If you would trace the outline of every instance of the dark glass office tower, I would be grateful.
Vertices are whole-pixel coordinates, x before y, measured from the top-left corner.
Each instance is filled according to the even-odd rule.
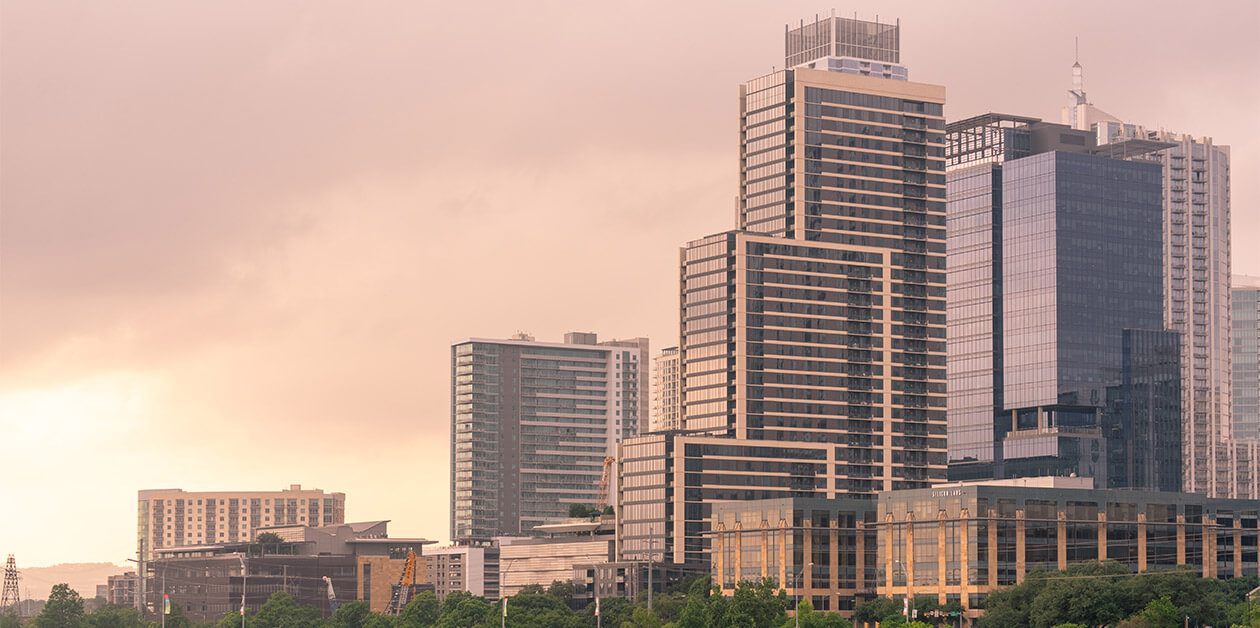
[[[1162,330],[1162,223],[1161,168],[1157,162],[1132,160],[1133,155],[1167,146],[1158,142],[1135,141],[1125,146],[1095,147],[1089,133],[1019,117],[990,115],[951,124],[948,160],[950,441],[951,476],[959,480],[1069,474],[1095,478],[1097,486],[1177,490],[1179,483],[1178,440],[1163,438],[1169,430],[1180,435],[1172,414],[1180,412],[1178,377],[1171,365],[1179,364],[1176,333]],[[1110,157],[1120,150],[1130,161]]]

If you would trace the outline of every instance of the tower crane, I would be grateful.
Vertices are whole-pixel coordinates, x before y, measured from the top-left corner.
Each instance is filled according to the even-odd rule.
[[[393,586],[390,602],[384,614],[398,616],[410,600],[413,587],[417,555],[414,550],[409,550],[404,565],[402,574],[397,584]]]
[[[599,485],[596,506],[597,510],[602,513],[606,507],[610,483],[610,475],[611,467],[615,460],[613,456],[609,456],[604,459],[601,479]]]

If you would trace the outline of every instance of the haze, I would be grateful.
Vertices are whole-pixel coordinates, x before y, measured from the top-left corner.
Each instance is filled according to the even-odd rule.
[[[737,179],[737,85],[782,65],[783,26],[833,7],[804,2],[462,3],[143,2],[99,3],[4,0],[0,10],[0,554],[15,553],[23,566],[134,558],[137,488],[278,490],[294,483],[347,493],[347,520],[392,519],[391,534],[446,539],[448,531],[449,344],[469,336],[504,337],[520,329],[550,341],[570,330],[589,330],[606,338],[648,335],[655,350],[677,343],[677,246],[731,225]],[[865,19],[902,20],[902,55],[912,80],[948,86],[950,120],[994,110],[1058,121],[1070,81],[1074,37],[1079,37],[1086,91],[1097,106],[1128,121],[1195,134],[1232,146],[1234,274],[1260,275],[1260,115],[1260,11],[1256,3],[1106,2],[863,2],[834,6]]]

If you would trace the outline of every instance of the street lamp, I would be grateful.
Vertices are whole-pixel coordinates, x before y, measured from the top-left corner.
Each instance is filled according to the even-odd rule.
[[[899,560],[894,559],[894,563],[900,568],[905,577],[907,594],[904,599],[903,608],[907,623],[912,622],[912,612],[913,600],[911,584],[905,565]]]
[[[245,616],[246,610],[245,606],[247,577],[247,570],[243,556],[241,553],[237,552],[236,554],[242,570],[242,584],[241,607],[240,611],[241,617],[241,627],[245,628]]]
[[[502,607],[501,614],[501,627],[505,628],[506,624],[507,603],[506,586],[506,574],[518,559],[508,559],[508,569],[500,569],[499,573],[500,583],[500,588],[499,586]]]
[[[167,565],[163,562],[161,576],[161,597],[162,607],[160,611],[159,611],[161,619],[161,628],[165,627],[166,604],[165,581],[165,573]],[[147,573],[141,570],[140,577],[141,581],[147,579]],[[127,561],[136,563],[139,565],[145,565],[141,561],[134,559],[126,559]]]
[[[799,628],[799,613],[800,591],[800,584],[802,576],[806,569],[812,569],[814,562],[809,562],[806,566],[801,568],[797,574],[797,586],[795,589],[796,596],[795,613],[794,617],[795,623],[795,627]]]

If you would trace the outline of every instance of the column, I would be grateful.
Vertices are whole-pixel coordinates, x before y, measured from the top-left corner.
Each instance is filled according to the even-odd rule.
[[[734,570],[734,581],[736,585],[742,580],[742,540],[743,536],[742,529],[742,522],[736,522],[734,526],[733,538]]]
[[[787,559],[788,555],[786,550],[787,544],[787,534],[788,526],[786,520],[781,519],[779,523],[779,529],[780,541],[778,545],[779,555],[778,565],[779,567],[779,582],[781,588],[787,588]]]
[[[889,589],[888,595],[892,597],[893,593],[892,588],[895,582],[894,573],[895,566],[894,557],[895,546],[894,537],[895,528],[896,524],[894,520],[893,516],[890,512],[885,519],[885,526],[887,531],[885,543],[885,581],[886,585]]]
[[[1057,546],[1057,569],[1061,571],[1067,569],[1067,535],[1066,512],[1063,510],[1057,510],[1057,528],[1056,532]]]
[[[989,509],[988,512],[988,572],[989,588],[997,588],[998,551],[997,544],[997,518],[995,509]]]
[[[905,567],[907,578],[906,586],[907,588],[906,597],[911,600],[911,605],[913,608],[915,573],[914,540],[914,514],[911,512],[906,514],[906,562]]]
[[[812,521],[807,518],[803,522],[804,525],[802,533],[804,538],[804,547],[802,559],[802,563],[795,566],[797,570],[804,569],[801,579],[801,588],[805,591],[812,589],[812,570],[808,568],[808,563],[812,561],[813,552],[812,551]],[[804,593],[798,593],[805,597]]]
[[[1183,512],[1179,512],[1176,517],[1177,554],[1177,565],[1183,565],[1187,564],[1186,559],[1186,545],[1185,522],[1185,516]]]
[[[726,586],[724,566],[724,560],[725,554],[724,550],[725,540],[725,529],[724,524],[719,523],[717,526],[717,534],[715,534],[715,543],[714,552],[716,555],[714,562],[716,566],[716,578],[718,586],[725,592]]]
[[[864,571],[865,549],[865,529],[864,522],[858,520],[856,523],[856,574],[855,586],[857,591],[862,591],[865,587],[865,575]]]
[[[1241,518],[1237,512],[1233,520],[1233,565],[1234,563],[1233,574],[1234,577],[1242,577],[1243,573],[1242,564],[1242,543]]]
[[[829,538],[830,542],[829,553],[829,572],[830,582],[828,588],[830,592],[830,604],[832,609],[838,608],[840,579],[839,566],[839,521],[833,518],[830,522],[830,533]]]
[[[960,512],[959,540],[960,546],[960,599],[964,610],[969,609],[969,512],[968,508],[962,508]]]
[[[1098,538],[1098,560],[1107,560],[1107,516],[1105,511],[1100,511],[1097,516],[1098,518],[1097,530]]]
[[[1215,525],[1209,522],[1210,518],[1215,516],[1214,513],[1205,512],[1202,518],[1201,531],[1203,560],[1202,561],[1202,577],[1207,578],[1216,576],[1215,564],[1216,546],[1215,548],[1216,532]]]
[[[1148,551],[1147,544],[1147,528],[1146,524],[1147,518],[1145,512],[1138,513],[1137,537],[1138,547],[1138,572],[1143,572],[1147,570]]]
[[[946,601],[947,571],[947,565],[946,560],[947,550],[946,546],[947,540],[947,529],[946,512],[943,508],[938,511],[938,535],[937,564],[938,568],[937,581],[937,589],[938,603],[943,605]]]
[[[1022,509],[1016,509],[1016,583],[1018,584],[1023,582],[1026,569],[1026,528],[1025,511]]]
[[[769,537],[768,522],[763,519],[761,523],[760,547],[761,575],[762,579],[770,577],[768,563],[768,541]]]

